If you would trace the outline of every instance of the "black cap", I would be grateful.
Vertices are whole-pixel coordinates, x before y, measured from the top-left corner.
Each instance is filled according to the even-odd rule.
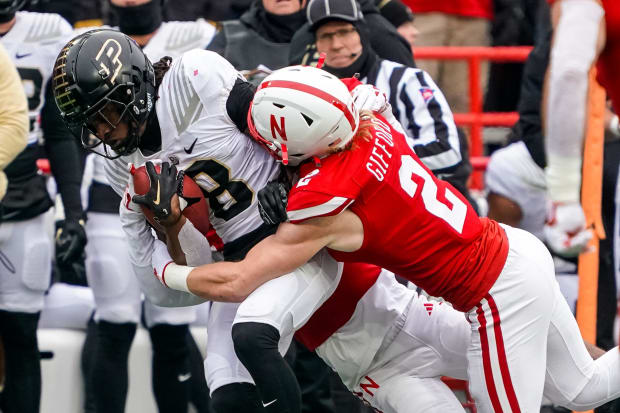
[[[314,31],[320,24],[328,20],[342,20],[353,23],[362,20],[363,16],[358,3],[354,0],[310,0],[306,11],[308,21]]]
[[[396,27],[398,27],[403,24],[407,22],[414,22],[414,17],[409,7],[408,7],[399,0],[385,0],[378,5],[381,15],[385,18]]]

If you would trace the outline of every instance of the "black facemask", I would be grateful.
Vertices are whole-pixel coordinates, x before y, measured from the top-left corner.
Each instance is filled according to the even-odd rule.
[[[118,17],[119,30],[125,34],[130,35],[146,35],[154,32],[162,24],[162,9],[160,0],[153,0],[149,2],[138,6],[126,7],[121,7],[111,4],[111,7]]]
[[[0,24],[6,23],[12,20],[15,16],[15,12],[12,13],[0,15]]]

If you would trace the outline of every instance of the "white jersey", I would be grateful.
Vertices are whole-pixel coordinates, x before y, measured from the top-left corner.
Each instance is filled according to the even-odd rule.
[[[16,21],[10,31],[0,38],[1,42],[11,57],[20,75],[28,101],[30,124],[30,130],[28,144],[34,143],[42,138],[42,132],[40,128],[40,112],[44,104],[46,88],[52,74],[53,67],[58,54],[67,41],[71,38],[73,30],[70,24],[58,14],[48,13],[38,13],[21,11],[16,13]]]
[[[257,209],[256,192],[278,176],[278,167],[274,159],[257,143],[239,131],[226,112],[226,102],[235,81],[242,76],[223,58],[216,53],[203,50],[193,50],[174,60],[159,89],[159,96],[155,107],[161,130],[163,150],[147,157],[137,150],[134,154],[104,163],[110,184],[121,195],[129,181],[128,162],[140,166],[148,159],[172,160],[201,186],[209,203],[211,223],[225,244],[263,225]],[[139,266],[150,265],[152,238],[140,211],[131,211],[121,206],[121,217],[130,240],[132,261]],[[125,200],[122,204],[132,209],[138,208]]]
[[[207,22],[203,19],[199,19],[191,22],[185,22],[175,21],[162,23],[154,36],[150,39],[148,43],[142,50],[153,63],[165,56],[175,58],[190,50],[197,49],[205,49],[213,38],[216,32],[215,27]]]
[[[164,56],[169,56],[174,59],[180,56],[185,52],[194,49],[205,49],[214,36],[216,31],[214,26],[203,19],[199,19],[191,22],[164,22],[142,50],[152,62],[156,62]],[[104,170],[104,165],[106,161],[103,157],[95,156],[93,175],[94,180],[101,183],[107,183]],[[98,27],[91,27],[86,30],[82,29],[78,29],[74,35],[85,32],[85,31],[100,28]]]

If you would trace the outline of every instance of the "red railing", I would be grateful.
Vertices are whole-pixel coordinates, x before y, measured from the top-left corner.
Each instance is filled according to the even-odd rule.
[[[416,60],[432,59],[437,60],[464,60],[468,61],[469,79],[470,111],[466,113],[455,113],[454,117],[457,125],[470,127],[470,155],[475,172],[472,176],[471,187],[478,189],[482,188],[482,175],[480,171],[485,169],[488,161],[483,158],[482,130],[484,126],[512,126],[518,119],[518,112],[499,112],[487,113],[483,112],[483,93],[480,81],[480,62],[484,60],[499,62],[521,62],[525,60],[533,48],[527,46],[520,46],[516,47],[420,47],[414,48],[414,55]]]

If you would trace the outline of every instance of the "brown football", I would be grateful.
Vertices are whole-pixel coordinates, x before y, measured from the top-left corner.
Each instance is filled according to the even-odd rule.
[[[201,189],[191,177],[184,175],[182,194],[183,198],[187,200],[188,204],[182,212],[185,217],[190,220],[196,229],[206,236],[210,228],[209,213],[208,205]],[[136,168],[132,166],[131,171],[135,193],[139,195],[144,195],[150,189],[150,181],[145,165]],[[147,220],[153,227],[159,231],[164,232],[162,226],[155,221],[153,213],[149,208],[141,205],[141,209]],[[155,165],[156,172],[160,172],[160,165]]]

